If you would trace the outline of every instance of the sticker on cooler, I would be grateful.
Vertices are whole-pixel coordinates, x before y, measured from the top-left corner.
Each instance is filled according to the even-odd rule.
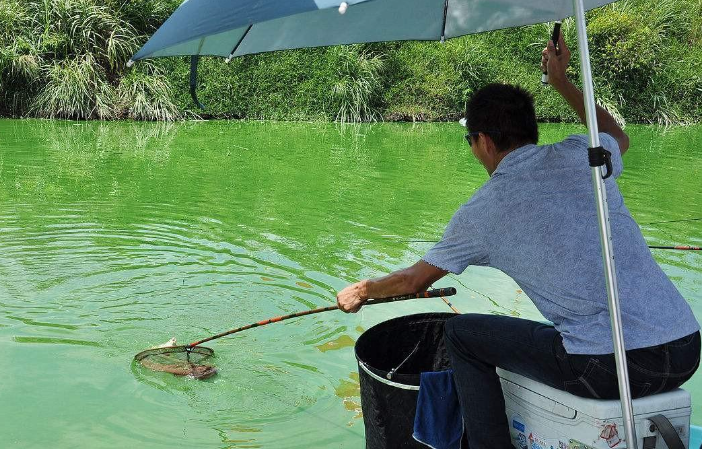
[[[532,449],[549,449],[549,448],[546,444],[544,439],[538,435],[532,432],[530,432],[528,437],[529,443],[529,448]]]
[[[514,415],[511,420],[511,426],[518,432],[514,438],[514,442],[517,449],[530,449],[526,434],[526,426],[523,419],[518,415]]]
[[[516,441],[518,449],[529,449],[528,446],[526,437],[524,433],[519,433],[517,437],[517,441]]]
[[[600,438],[605,440],[610,448],[614,448],[622,441],[618,434],[617,428],[616,424],[606,424],[600,434]]]

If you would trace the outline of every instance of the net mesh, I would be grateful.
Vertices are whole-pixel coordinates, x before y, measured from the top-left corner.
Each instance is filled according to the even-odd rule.
[[[214,351],[209,348],[198,346],[194,347],[186,346],[175,346],[171,347],[163,347],[148,349],[137,354],[134,359],[143,366],[151,370],[171,373],[180,376],[189,376],[199,379],[205,379],[214,375],[217,371],[215,367],[211,365],[205,364],[203,362],[214,355]]]

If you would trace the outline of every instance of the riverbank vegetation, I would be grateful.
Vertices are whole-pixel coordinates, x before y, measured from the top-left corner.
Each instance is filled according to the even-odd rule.
[[[383,120],[453,120],[462,113],[467,95],[486,83],[497,81],[521,84],[534,93],[540,121],[573,121],[577,119],[552,90],[541,86],[538,65],[549,26],[544,24],[464,37],[445,42],[398,42],[297,50],[241,57],[226,65],[221,58],[202,58],[198,94],[207,107],[203,113],[194,109],[188,91],[189,65],[185,58],[144,61],[127,70],[125,63],[178,5],[178,0],[0,0],[0,115],[82,119],[173,120],[196,113],[208,117],[254,119],[364,121]],[[623,0],[588,13],[588,29],[598,101],[623,122],[670,124],[702,122],[702,0]],[[566,41],[575,48],[575,31],[571,20],[564,23]],[[578,55],[574,51],[571,77],[578,79]]]

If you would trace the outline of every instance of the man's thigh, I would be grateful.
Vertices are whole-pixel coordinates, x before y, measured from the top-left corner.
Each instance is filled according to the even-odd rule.
[[[496,315],[464,314],[452,318],[446,322],[446,335],[451,341],[460,345],[465,353],[486,364],[499,367],[525,376],[562,390],[566,381],[572,380],[574,376],[570,368],[560,334],[550,325],[524,319]]]

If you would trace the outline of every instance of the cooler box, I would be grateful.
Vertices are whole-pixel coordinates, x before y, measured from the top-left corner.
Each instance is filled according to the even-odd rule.
[[[506,411],[513,443],[516,449],[595,449],[626,448],[620,400],[597,400],[578,397],[550,387],[513,373],[498,369],[506,404]],[[646,417],[662,414],[669,420],[687,449],[689,445],[691,403],[690,394],[680,388],[669,392],[633,400],[638,449],[666,449],[667,447],[660,434]]]

